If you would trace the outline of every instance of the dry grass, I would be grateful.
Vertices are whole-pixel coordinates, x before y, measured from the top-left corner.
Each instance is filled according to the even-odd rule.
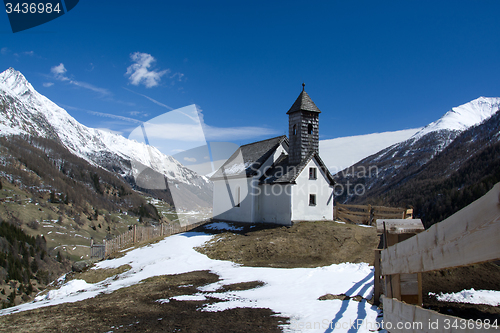
[[[66,279],[68,280],[75,279],[81,279],[89,283],[97,283],[105,280],[110,277],[116,276],[125,272],[133,268],[128,264],[117,267],[119,268],[99,269],[89,269],[81,273],[74,273]]]
[[[355,263],[366,262],[373,265],[374,259],[374,249],[378,247],[379,239],[375,228],[367,228],[349,224],[341,224],[333,222],[302,222],[289,227],[275,227],[257,230],[245,228],[241,233],[224,232],[218,235],[197,250],[213,259],[228,260],[248,266],[259,267],[281,267],[285,268],[302,267],[315,267],[348,262]]]

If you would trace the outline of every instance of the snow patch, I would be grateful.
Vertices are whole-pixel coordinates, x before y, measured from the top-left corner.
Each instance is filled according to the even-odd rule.
[[[500,306],[500,291],[482,290],[477,290],[473,289],[468,290],[464,290],[460,292],[456,293],[443,293],[437,294],[430,292],[429,293],[430,296],[435,296],[439,301],[448,302],[464,303],[477,304],[484,304],[494,306]]]
[[[245,228],[241,227],[232,226],[225,222],[215,222],[204,226],[205,229],[214,230],[237,231],[241,231]]]

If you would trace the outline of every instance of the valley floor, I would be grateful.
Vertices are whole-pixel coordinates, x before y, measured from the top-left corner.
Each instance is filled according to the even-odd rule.
[[[96,283],[88,283],[79,279],[71,280],[34,302],[3,310],[0,319],[0,330],[31,331],[86,331],[121,332],[125,331],[252,332],[297,331],[322,332],[337,328],[346,333],[354,321],[359,320],[367,323],[358,331],[367,332],[371,325],[376,325],[379,310],[368,302],[373,292],[373,268],[365,263],[347,263],[305,268],[248,267],[230,261],[211,259],[195,250],[215,237],[203,232],[189,232],[169,237],[157,243],[128,252],[123,257],[99,262],[94,270],[107,270],[130,265],[129,269]],[[321,296],[343,295],[350,296],[344,300]],[[373,228],[354,227],[369,230],[376,236]]]

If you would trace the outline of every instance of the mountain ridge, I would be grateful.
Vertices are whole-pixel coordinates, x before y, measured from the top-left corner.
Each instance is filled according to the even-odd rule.
[[[203,196],[206,200],[197,200],[196,205],[209,206],[211,184],[207,177],[199,175],[184,166],[172,157],[163,154],[157,148],[132,140],[127,139],[120,135],[97,129],[87,127],[77,121],[66,111],[36,91],[23,74],[11,67],[0,74],[0,135],[25,134],[50,138],[60,142],[74,154],[85,159],[91,164],[100,166],[118,174],[132,183],[139,181],[144,177],[144,171],[150,170],[169,182],[163,188],[174,187],[170,185],[184,183],[184,188],[192,192],[201,191]],[[190,206],[186,200],[182,200],[176,204],[184,206]]]

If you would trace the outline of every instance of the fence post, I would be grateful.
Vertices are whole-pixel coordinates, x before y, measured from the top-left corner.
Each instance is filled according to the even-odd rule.
[[[133,243],[135,244],[137,241],[137,229],[135,224],[133,227]]]
[[[381,249],[375,249],[374,271],[374,305],[378,305],[380,302],[381,289],[380,276],[380,263]]]

